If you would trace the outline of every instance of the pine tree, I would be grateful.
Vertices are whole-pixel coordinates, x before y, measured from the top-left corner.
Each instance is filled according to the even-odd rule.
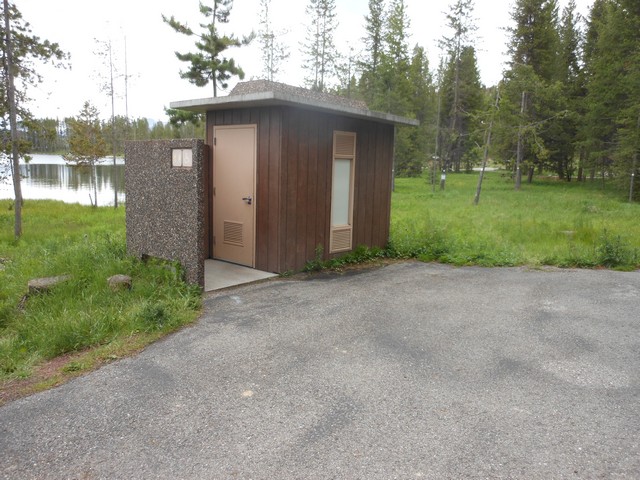
[[[485,104],[485,93],[480,78],[475,48],[471,46],[467,46],[462,49],[460,65],[460,87],[459,100],[462,111],[460,128],[461,136],[459,146],[459,157],[455,158],[454,165],[459,164],[458,170],[464,167],[465,171],[469,172],[477,165],[481,158],[481,147],[483,143],[484,132],[481,126],[481,121],[490,106],[490,102]]]
[[[621,0],[622,12],[624,12],[625,50],[629,55],[625,65],[624,86],[628,96],[625,108],[622,109],[618,118],[618,148],[615,156],[616,162],[616,171],[621,184],[624,185],[631,181],[629,197],[630,201],[640,197],[640,165],[638,158],[640,151],[640,20],[640,6],[637,1]]]
[[[445,130],[443,146],[443,157],[445,165],[445,169],[451,167],[456,171],[460,171],[461,161],[467,150],[465,138],[470,134],[468,118],[476,113],[464,107],[465,103],[477,104],[475,97],[481,98],[479,75],[477,71],[474,48],[469,49],[476,29],[472,17],[474,6],[473,0],[458,0],[450,6],[450,11],[447,15],[448,28],[451,32],[451,36],[442,38],[441,44],[447,53],[448,59],[448,70],[445,76],[444,87],[446,91],[443,98],[441,123],[449,127]],[[471,96],[466,99],[462,96],[463,82],[468,87],[467,92]],[[463,73],[463,61],[467,63]]]
[[[350,98],[364,99],[357,87],[357,80],[356,80],[358,65],[354,51],[352,47],[348,45],[348,52],[346,55],[338,54],[336,64],[336,77],[338,82],[335,88],[331,89],[332,93]]]
[[[593,5],[585,50],[585,62],[588,73],[586,107],[587,113],[586,118],[589,155],[593,177],[599,168],[603,181],[611,173],[619,188],[630,188],[630,180],[637,182],[638,169],[637,156],[640,144],[640,74],[638,45],[640,45],[640,7],[636,2],[625,0],[603,0]]]
[[[578,88],[578,84],[581,73],[581,67],[580,63],[582,46],[582,37],[579,25],[582,18],[576,11],[576,5],[575,0],[570,0],[563,11],[560,26],[560,45],[559,52],[560,56],[559,63],[561,81],[572,88]]]
[[[288,48],[277,38],[283,33],[274,31],[270,14],[271,0],[260,0],[260,6],[261,10],[260,19],[260,23],[261,27],[258,33],[259,40],[262,47],[263,74],[264,78],[270,81],[275,81],[283,63],[289,58],[290,54]]]
[[[511,16],[515,26],[507,29],[511,36],[511,40],[508,46],[508,52],[511,58],[510,63],[511,67],[519,64],[531,66],[535,74],[539,76],[543,81],[550,82],[558,80],[558,52],[559,48],[558,19],[558,9],[556,0],[517,0]]]
[[[411,98],[413,99],[412,104],[412,112],[420,123],[426,125],[433,119],[434,105],[434,92],[433,77],[430,71],[427,53],[424,48],[417,44],[414,47],[409,70],[409,80],[412,87]]]
[[[98,111],[89,101],[86,101],[77,117],[69,120],[68,124],[69,128],[69,152],[63,156],[64,160],[68,163],[81,167],[87,167],[91,169],[91,175],[94,191],[94,197],[92,200],[92,205],[97,208],[97,185],[96,164],[100,162],[102,158],[108,154],[107,144],[103,136]]]
[[[310,22],[307,27],[306,42],[302,47],[305,60],[303,66],[309,73],[305,80],[307,86],[316,91],[324,92],[335,75],[337,56],[337,51],[333,39],[338,24],[335,11],[335,0],[310,0],[305,10]]]
[[[511,170],[514,174],[516,189],[519,188],[522,170],[534,165],[531,160],[533,147],[542,147],[541,143],[537,141],[539,137],[535,122],[531,118],[530,111],[540,103],[540,93],[544,88],[544,84],[529,65],[516,65],[507,71],[499,86],[501,92],[494,130],[492,151],[503,161],[506,168]],[[546,155],[546,151],[539,148],[537,152],[540,159]]]
[[[556,109],[565,112],[551,121],[549,127],[549,137],[547,141],[550,151],[550,163],[557,173],[560,179],[571,180],[576,169],[575,158],[579,143],[579,138],[578,134],[583,116],[582,108],[585,92],[582,86],[582,70],[580,62],[582,41],[582,37],[579,26],[581,19],[580,15],[576,13],[576,5],[574,0],[570,1],[563,11],[559,31],[560,42],[558,67],[561,86],[561,94],[556,100],[557,104]]]
[[[376,90],[376,94],[372,101],[371,107],[375,110],[387,112],[399,115],[409,115],[412,101],[411,94],[412,88],[409,79],[410,60],[407,41],[410,24],[406,11],[404,0],[393,0],[390,5],[384,32],[383,52],[380,57],[380,63],[377,74],[379,86]]]
[[[15,205],[14,235],[17,240],[22,234],[22,196],[19,160],[29,152],[30,145],[19,137],[18,124],[26,125],[32,120],[31,112],[25,106],[28,95],[28,88],[37,85],[42,81],[42,77],[34,67],[33,62],[52,63],[56,66],[63,66],[69,56],[59,48],[58,44],[43,40],[32,33],[30,26],[23,18],[16,6],[7,0],[3,0],[2,9],[2,21],[0,25],[0,42],[2,67],[0,71],[0,130],[2,134],[2,142],[0,152],[0,163],[10,163],[13,178]]]
[[[180,22],[172,16],[169,18],[162,14],[163,21],[177,32],[197,39],[195,44],[197,51],[193,53],[183,53],[175,52],[176,57],[180,60],[189,64],[188,70],[180,72],[180,77],[185,79],[199,87],[204,87],[211,82],[213,86],[213,96],[217,97],[218,87],[224,89],[228,88],[228,80],[234,76],[244,79],[244,71],[235,63],[234,59],[226,56],[226,51],[231,47],[238,47],[249,44],[255,36],[253,33],[241,39],[231,35],[221,35],[219,31],[219,25],[228,23],[233,0],[213,0],[213,7],[206,6],[201,2],[199,6],[200,12],[209,22],[200,24],[202,32],[198,34],[186,24]]]
[[[475,162],[474,155],[479,159],[477,145],[482,144],[482,134],[479,130],[479,120],[485,107],[483,98],[484,96],[474,48],[469,45],[462,48],[459,61],[451,58],[444,73],[441,95],[441,112],[440,125],[450,126],[445,132],[443,154],[447,167],[459,172],[464,164],[465,170],[470,170]]]
[[[497,131],[507,135],[500,143],[505,156],[508,152],[508,147],[512,147],[511,153],[518,152],[517,158],[522,158],[530,183],[536,170],[541,171],[548,165],[551,144],[556,140],[557,132],[553,122],[566,108],[565,100],[562,94],[560,60],[560,43],[557,0],[517,0],[512,13],[512,19],[516,25],[508,29],[511,35],[509,46],[510,62],[508,71],[506,72],[499,118],[502,122],[508,119],[517,121],[509,126],[498,127]],[[516,142],[508,134],[508,128],[517,130]],[[516,169],[516,189],[519,185],[521,170]]]
[[[409,55],[408,38],[408,32],[410,25],[404,0],[391,0],[386,18],[383,39],[383,47],[376,76],[377,77],[375,93],[370,106],[375,110],[382,111],[409,117],[414,117],[414,86],[411,81],[411,59]],[[398,176],[416,176],[421,174],[424,157],[420,150],[425,148],[421,146],[416,128],[399,126],[396,130],[395,151],[395,171]]]
[[[433,128],[435,124],[435,90],[427,56],[423,47],[415,44],[408,72],[409,82],[412,88],[410,93],[411,105],[409,116],[416,118],[421,124],[417,127],[403,127],[400,131],[410,146],[407,150],[408,156],[398,158],[402,161],[397,164],[396,168],[398,176],[420,176],[425,165],[433,150],[433,141],[435,133]]]
[[[364,58],[359,62],[359,66],[362,72],[359,88],[367,104],[372,105],[374,99],[378,94],[378,86],[379,88],[378,76],[381,60],[383,54],[385,18],[384,11],[384,0],[369,0],[369,13],[365,18],[365,26],[366,36],[362,39],[365,47],[365,51]]]

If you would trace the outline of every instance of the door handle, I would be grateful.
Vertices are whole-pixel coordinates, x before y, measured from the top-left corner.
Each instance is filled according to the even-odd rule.
[[[242,200],[246,202],[247,202],[248,205],[252,205],[252,197],[250,196],[246,196],[248,197],[243,197]]]

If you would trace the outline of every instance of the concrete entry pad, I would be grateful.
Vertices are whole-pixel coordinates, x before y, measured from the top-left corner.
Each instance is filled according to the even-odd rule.
[[[254,282],[278,276],[275,274],[261,271],[251,268],[217,260],[205,260],[205,282],[204,291],[206,292]]]
[[[207,294],[201,320],[142,351],[139,355],[113,363],[62,386],[0,407],[0,478],[15,479],[81,478],[290,479],[636,479],[640,478],[640,316],[640,273],[597,270],[552,270],[460,268],[434,264],[403,263],[341,275],[311,275],[308,280],[278,280]]]

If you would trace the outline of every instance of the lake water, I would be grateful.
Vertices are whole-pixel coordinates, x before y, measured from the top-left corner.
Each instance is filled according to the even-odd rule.
[[[32,154],[32,160],[27,164],[21,163],[20,168],[22,176],[22,192],[24,200],[35,199],[46,199],[59,200],[69,203],[78,203],[89,206],[94,193],[90,168],[69,166],[60,155]],[[118,203],[125,201],[124,187],[124,163],[122,159],[117,159],[117,163],[114,167],[112,158],[105,158],[102,162],[98,163],[96,169],[98,206],[114,205],[114,186],[117,179],[118,191]],[[14,193],[12,179],[5,182],[0,182],[0,199],[14,198]],[[9,166],[1,165],[0,170],[6,168],[10,171]]]

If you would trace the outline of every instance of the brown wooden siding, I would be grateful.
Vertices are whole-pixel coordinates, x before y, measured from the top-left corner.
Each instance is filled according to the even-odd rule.
[[[329,258],[329,233],[331,208],[332,146],[334,130],[357,132],[353,228],[353,245],[383,246],[387,243],[389,234],[391,177],[394,126],[363,120],[359,120],[290,107],[264,107],[207,112],[207,144],[213,145],[213,125],[257,124],[256,231],[256,268],[273,272],[297,271],[303,268],[306,262],[314,258],[317,247],[322,247],[324,259]]]

